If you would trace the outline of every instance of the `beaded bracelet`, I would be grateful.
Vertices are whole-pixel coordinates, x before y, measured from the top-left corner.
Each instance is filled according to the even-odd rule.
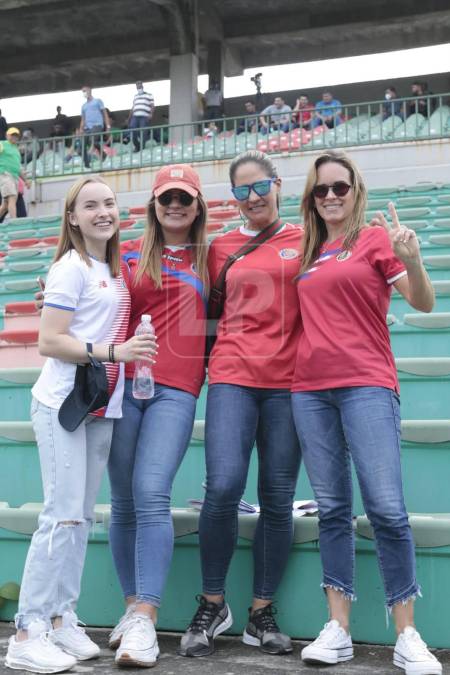
[[[108,348],[109,354],[109,362],[114,363],[115,363],[115,359],[114,350],[115,345],[114,344],[110,344]]]

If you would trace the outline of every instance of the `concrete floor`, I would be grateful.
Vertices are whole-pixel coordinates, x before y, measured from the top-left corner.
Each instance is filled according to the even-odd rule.
[[[266,655],[256,649],[244,645],[238,638],[221,637],[216,640],[216,650],[213,656],[199,659],[190,659],[177,656],[176,651],[180,636],[175,634],[159,633],[161,657],[154,672],[163,675],[272,675],[326,673],[330,675],[387,675],[403,672],[392,665],[392,648],[369,645],[355,645],[355,660],[338,666],[306,666],[300,659],[300,652],[305,643],[295,642],[293,655],[278,657]],[[108,630],[100,629],[91,629],[88,634],[102,647],[101,659],[83,662],[76,666],[71,672],[76,673],[92,673],[96,675],[108,675],[117,671],[113,658],[113,654],[107,647]],[[0,675],[10,675],[12,671],[3,666],[8,638],[13,632],[12,624],[0,623]],[[450,675],[450,650],[436,650],[435,653],[443,665],[443,673]],[[145,672],[145,670],[126,668],[128,675]]]

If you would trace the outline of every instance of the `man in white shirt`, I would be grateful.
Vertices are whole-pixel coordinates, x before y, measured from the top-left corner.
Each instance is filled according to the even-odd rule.
[[[132,106],[128,118],[128,128],[132,130],[132,140],[137,153],[141,148],[141,142],[143,148],[150,136],[150,132],[148,128],[150,125],[155,105],[153,95],[144,91],[143,83],[137,80],[136,85],[137,92],[134,97]],[[141,129],[146,129],[143,131],[136,131]]]
[[[270,130],[288,132],[291,127],[292,108],[284,102],[283,98],[279,96],[276,96],[273,104],[266,107],[261,113],[260,120],[261,128],[261,132],[267,134]]]

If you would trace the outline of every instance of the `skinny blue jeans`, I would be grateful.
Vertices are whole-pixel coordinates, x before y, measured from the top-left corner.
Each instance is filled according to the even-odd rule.
[[[331,587],[341,591],[350,598],[354,598],[354,540],[352,524],[352,493],[351,458],[355,466],[366,513],[374,529],[378,561],[385,588],[386,605],[390,610],[397,602],[405,602],[421,593],[416,578],[414,544],[403,495],[400,456],[400,415],[399,398],[394,391],[381,387],[348,387],[320,391],[298,392],[292,394],[293,413],[306,468],[319,508],[319,539],[323,570],[323,588]]]
[[[170,509],[171,491],[174,478],[190,442],[195,415],[196,397],[187,392],[156,383],[154,398],[146,400],[135,399],[132,394],[132,381],[126,379],[123,406],[123,417],[115,421],[111,450],[108,468],[111,487],[111,508],[110,544],[114,561],[124,596],[159,607],[162,593],[170,566],[173,550],[174,533]]]
[[[199,532],[204,593],[213,595],[225,593],[225,580],[238,535],[238,504],[245,490],[252,450],[256,440],[259,464],[258,479],[258,498],[261,509],[253,544],[254,564],[254,598],[272,599],[284,572],[292,542],[293,530],[292,508],[301,457],[291,410],[289,390],[266,389],[227,384],[213,384],[208,389],[205,436],[207,481],[205,501],[200,515]]]

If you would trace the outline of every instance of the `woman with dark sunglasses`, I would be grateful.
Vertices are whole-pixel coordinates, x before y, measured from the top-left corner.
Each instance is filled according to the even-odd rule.
[[[333,664],[353,659],[353,648],[349,630],[350,605],[353,598],[354,541],[352,523],[351,458],[355,466],[366,512],[374,530],[380,569],[384,584],[387,609],[393,614],[398,635],[393,662],[409,675],[441,674],[441,665],[429,651],[414,627],[414,599],[421,593],[416,578],[414,544],[403,497],[400,460],[400,421],[398,380],[386,320],[392,286],[396,288],[415,309],[430,313],[434,304],[434,291],[421,260],[419,247],[414,231],[401,226],[392,203],[390,209],[393,224],[391,230],[381,213],[372,228],[365,226],[366,187],[355,163],[342,152],[331,151],[317,157],[308,175],[302,205],[304,220],[303,258],[297,286],[302,321],[292,391],[293,412],[305,466],[319,506],[320,548],[323,567],[323,584],[328,602],[330,619],[316,640],[302,650],[302,658],[307,662]]]
[[[147,214],[147,225],[143,239],[125,247],[124,257],[130,268],[131,313],[128,334],[133,335],[142,315],[150,313],[158,340],[158,353],[154,367],[155,395],[149,400],[135,399],[132,393],[133,363],[127,368],[122,418],[115,423],[109,465],[112,508],[110,534],[111,548],[126,604],[126,612],[110,635],[109,646],[117,649],[115,660],[119,665],[151,667],[155,665],[159,652],[155,629],[158,608],[171,561],[174,535],[170,507],[172,483],[191,439],[197,398],[204,380],[205,320],[205,302],[208,291],[206,228],[207,208],[203,198],[198,174],[188,164],[163,167],[156,176]]]
[[[217,340],[210,356],[205,438],[207,476],[205,501],[201,512],[199,530],[203,585],[197,612],[181,641],[179,653],[185,656],[206,656],[214,651],[214,638],[232,625],[231,610],[224,600],[225,580],[236,542],[238,505],[245,488],[252,450],[256,440],[259,462],[258,497],[261,510],[254,538],[254,577],[253,600],[243,641],[271,654],[284,654],[292,651],[291,639],[282,633],[275,620],[272,601],[285,569],[293,536],[292,505],[300,463],[300,452],[291,411],[290,394],[299,320],[294,278],[298,271],[301,229],[282,222],[278,214],[281,182],[269,157],[260,152],[251,151],[239,155],[229,166],[232,190],[246,221],[240,228],[215,239],[210,248],[208,263],[212,288],[227,258],[263,231],[273,235],[250,253],[238,259],[229,269],[226,276],[226,297],[224,311],[219,323]]]

